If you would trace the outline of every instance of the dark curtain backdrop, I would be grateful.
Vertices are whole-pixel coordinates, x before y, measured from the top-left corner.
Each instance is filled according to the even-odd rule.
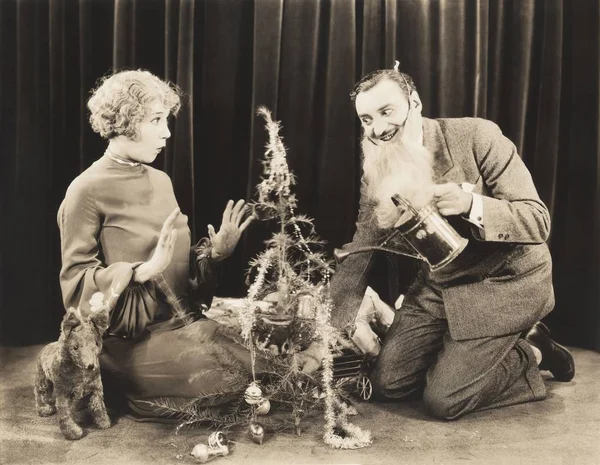
[[[182,210],[189,216],[195,239],[205,234],[208,222],[217,223],[228,198],[251,198],[258,180],[265,136],[262,121],[254,115],[256,105],[267,105],[283,123],[283,134],[289,150],[289,163],[299,179],[300,210],[314,217],[318,231],[334,248],[351,239],[357,204],[359,175],[358,124],[348,94],[354,82],[365,72],[392,65],[396,58],[417,83],[427,117],[479,116],[494,120],[516,144],[553,216],[553,230],[550,244],[554,259],[557,308],[548,321],[564,343],[600,349],[600,162],[599,0],[145,0],[4,0],[0,2],[1,66],[0,72],[2,189],[1,334],[4,343],[32,343],[55,338],[62,313],[58,277],[60,262],[56,211],[70,181],[102,154],[106,143],[90,130],[84,105],[97,79],[113,69],[145,68],[180,85],[186,95],[186,103],[173,125],[173,135],[166,151],[154,164],[171,175]],[[220,295],[243,295],[246,261],[260,249],[265,227],[255,223],[226,267]]]

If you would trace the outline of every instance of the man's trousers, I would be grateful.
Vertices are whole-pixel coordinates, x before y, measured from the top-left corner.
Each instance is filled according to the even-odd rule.
[[[418,280],[410,289],[386,336],[374,372],[373,379],[376,396],[385,399],[403,399],[421,395],[427,408],[434,416],[445,419],[455,419],[469,412],[544,399],[547,394],[532,349],[519,333],[501,336],[457,341],[452,338],[449,332],[440,289],[422,280]]]

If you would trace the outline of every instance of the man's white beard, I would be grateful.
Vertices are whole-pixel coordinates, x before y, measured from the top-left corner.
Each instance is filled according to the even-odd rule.
[[[363,151],[363,193],[367,198],[376,202],[375,215],[380,228],[388,228],[395,225],[403,213],[403,209],[395,206],[390,198],[397,194],[409,201],[414,208],[418,210],[431,201],[433,197],[433,177],[432,164],[433,156],[425,147],[419,144],[410,144],[399,139],[390,142],[381,146],[377,146],[364,137],[361,143]]]

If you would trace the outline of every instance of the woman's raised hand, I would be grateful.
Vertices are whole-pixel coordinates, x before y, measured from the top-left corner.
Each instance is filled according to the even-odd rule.
[[[240,238],[242,233],[252,221],[253,217],[249,216],[242,222],[247,211],[244,200],[240,200],[234,205],[233,201],[229,200],[223,214],[222,223],[217,234],[212,225],[208,225],[208,233],[213,247],[211,254],[212,258],[219,261],[229,257],[233,252]]]
[[[141,283],[147,281],[152,278],[161,273],[168,267],[172,259],[174,249],[177,238],[177,230],[174,228],[175,222],[180,213],[180,209],[176,208],[167,218],[164,223],[154,252],[150,260],[140,265],[135,271],[134,276],[134,280]]]

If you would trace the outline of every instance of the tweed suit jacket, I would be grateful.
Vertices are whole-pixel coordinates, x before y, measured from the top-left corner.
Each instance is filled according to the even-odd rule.
[[[459,184],[467,182],[475,186],[473,192],[483,196],[483,231],[460,217],[447,217],[463,236],[469,239],[469,245],[454,261],[434,273],[423,262],[417,278],[421,285],[431,285],[441,292],[450,333],[454,340],[460,340],[499,336],[518,332],[528,328],[552,310],[554,306],[551,257],[546,243],[550,227],[550,216],[546,207],[540,199],[529,172],[518,154],[514,145],[493,122],[477,118],[431,119],[423,118],[424,145],[434,156],[434,175],[436,183],[454,182]],[[332,295],[334,306],[331,322],[338,327],[344,327],[354,320],[366,289],[368,276],[373,262],[373,252],[351,255],[339,265],[332,281]],[[349,251],[359,247],[378,245],[392,231],[379,228],[373,214],[374,204],[362,198],[353,241],[343,247]],[[414,284],[408,292],[418,292],[419,286]],[[408,247],[397,242],[393,246],[400,249]]]

